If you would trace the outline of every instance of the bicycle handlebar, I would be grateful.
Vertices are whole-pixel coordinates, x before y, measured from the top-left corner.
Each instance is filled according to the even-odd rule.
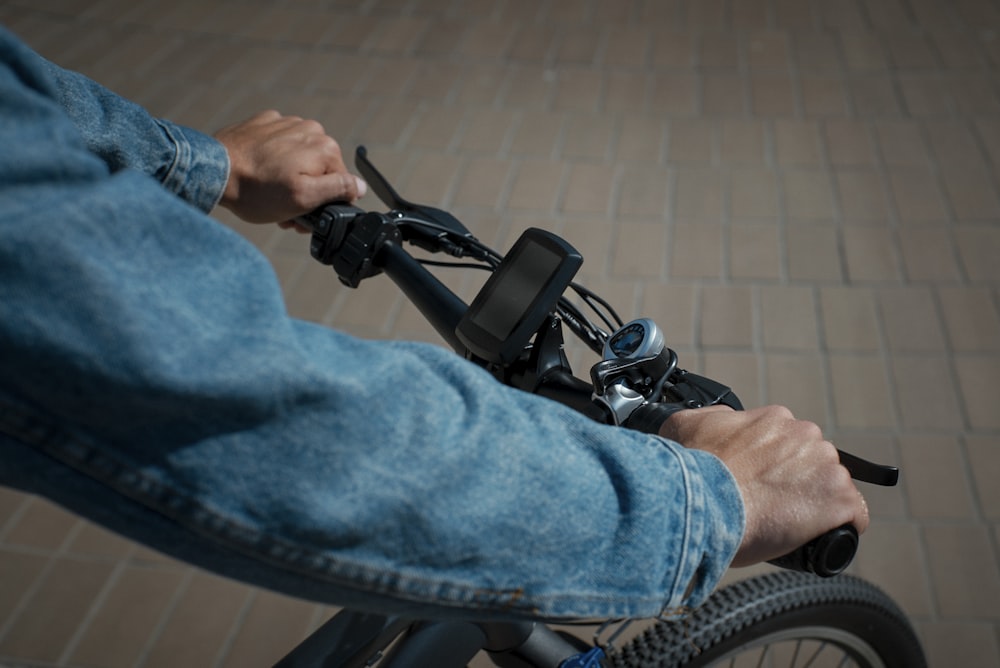
[[[484,261],[498,260],[499,256],[478,242],[461,223],[444,211],[412,204],[401,198],[367,159],[364,147],[359,147],[356,158],[359,168],[388,206],[398,207],[387,213],[367,212],[347,204],[333,203],[295,220],[312,231],[311,254],[319,261],[333,266],[342,283],[354,288],[365,278],[384,272],[406,295],[441,336],[459,354],[488,368],[490,364],[473,356],[456,334],[456,329],[469,307],[401,246],[404,240],[434,252],[445,252],[460,258],[466,253]],[[743,407],[728,387],[704,377],[678,370],[672,390],[675,403],[656,401],[644,402],[619,421],[613,406],[595,400],[595,382],[583,381],[572,374],[562,354],[562,334],[552,335],[552,317],[539,331],[531,355],[531,368],[522,367],[517,373],[494,368],[497,376],[508,384],[561,402],[600,422],[615,424],[657,435],[663,423],[676,411],[722,402],[739,411]],[[851,562],[860,542],[855,527],[846,525],[827,532],[789,554],[769,563],[785,568],[809,572],[826,577],[841,573]],[[841,461],[856,479],[883,485],[895,485],[899,469],[878,465],[841,451]]]

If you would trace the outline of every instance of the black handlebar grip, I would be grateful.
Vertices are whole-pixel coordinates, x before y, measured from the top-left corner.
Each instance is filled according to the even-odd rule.
[[[850,565],[857,550],[859,542],[858,532],[853,525],[847,524],[828,532],[784,556],[770,561],[769,563],[783,568],[813,573],[822,577],[832,577],[842,572]]]

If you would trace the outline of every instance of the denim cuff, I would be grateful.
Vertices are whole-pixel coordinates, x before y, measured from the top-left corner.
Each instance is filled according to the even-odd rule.
[[[162,181],[163,187],[206,213],[210,211],[219,203],[228,181],[230,166],[228,154],[224,146],[217,140],[201,132],[161,119],[155,120],[175,147],[175,158]]]
[[[679,551],[686,559],[678,570],[678,580],[673,595],[662,613],[668,616],[701,605],[712,592],[730,565],[742,541],[746,522],[744,502],[734,477],[727,467],[714,455],[700,450],[687,450],[690,480],[696,480],[698,484],[690,485],[687,525],[689,529],[688,545]],[[700,546],[701,550],[688,549],[695,545]]]

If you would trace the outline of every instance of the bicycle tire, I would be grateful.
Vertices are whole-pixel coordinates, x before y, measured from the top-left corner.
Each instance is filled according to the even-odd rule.
[[[692,668],[717,665],[794,666],[857,666],[861,668],[924,668],[927,662],[911,624],[891,598],[869,582],[847,575],[826,579],[803,573],[789,571],[767,574],[736,583],[713,594],[705,604],[682,620],[658,622],[608,657],[608,665],[620,668]],[[833,654],[842,659],[827,663],[826,657]]]

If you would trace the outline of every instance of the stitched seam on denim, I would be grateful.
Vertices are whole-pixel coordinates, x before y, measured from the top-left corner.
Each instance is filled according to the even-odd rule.
[[[317,578],[354,591],[367,587],[373,593],[412,602],[464,609],[504,609],[514,612],[539,614],[540,608],[532,602],[549,604],[549,614],[558,615],[559,602],[597,604],[602,610],[601,616],[629,616],[636,606],[662,606],[662,600],[631,597],[628,603],[602,597],[579,594],[525,596],[523,589],[495,590],[467,587],[437,580],[429,580],[408,576],[402,579],[357,563],[349,563],[290,545],[284,541],[265,536],[217,513],[189,498],[180,498],[178,491],[170,490],[170,499],[164,499],[163,484],[145,477],[93,448],[77,436],[45,423],[22,409],[4,402],[4,409],[0,414],[0,430],[15,439],[39,448],[56,459],[144,506],[169,518],[185,528],[246,555],[307,577]],[[418,592],[406,587],[407,583],[426,586],[426,590]]]

